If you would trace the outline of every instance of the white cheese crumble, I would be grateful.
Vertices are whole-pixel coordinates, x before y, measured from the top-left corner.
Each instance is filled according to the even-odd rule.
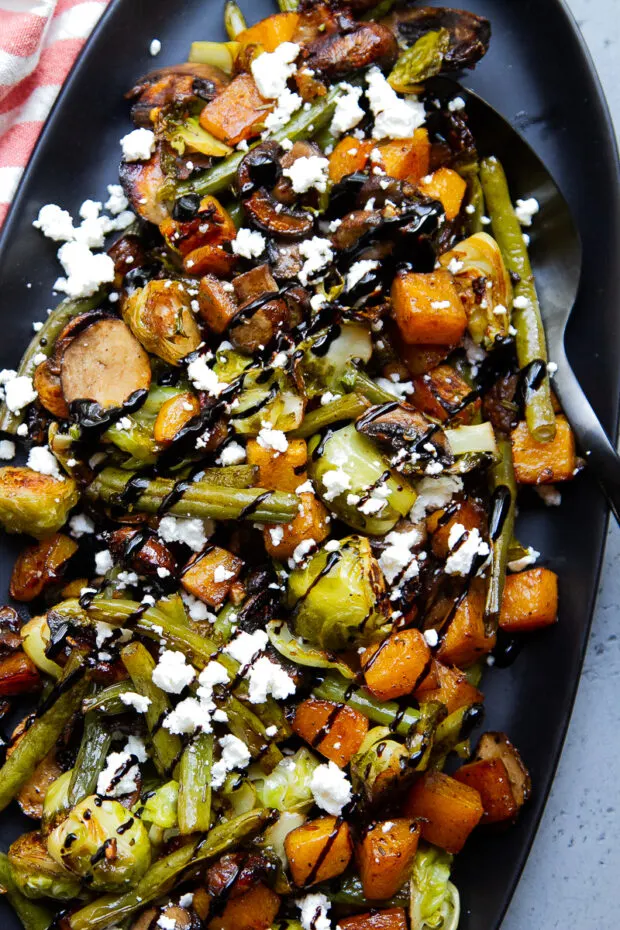
[[[190,380],[196,389],[203,391],[213,396],[217,397],[229,384],[220,382],[215,372],[209,367],[205,356],[199,356],[188,364],[187,372]]]
[[[70,214],[59,206],[55,204],[46,204],[40,210],[37,218],[32,225],[43,233],[46,237],[59,242],[68,240],[73,238],[75,231],[72,218]]]
[[[103,283],[113,283],[115,274],[114,263],[111,257],[106,254],[94,254],[85,242],[73,241],[68,241],[58,250],[58,258],[62,265],[66,276],[58,278],[54,285],[54,290],[61,291],[74,298],[92,296]]]
[[[211,732],[211,727],[208,712],[196,698],[191,697],[179,702],[176,706],[164,719],[163,726],[169,732],[176,735],[188,735],[193,733],[197,730],[204,732]]]
[[[32,378],[25,376],[14,376],[5,382],[4,387],[6,404],[9,410],[14,413],[18,413],[37,398],[37,393],[34,388]]]
[[[521,295],[514,298],[513,303],[513,308],[520,310],[524,310],[530,308],[530,303],[529,299]]]
[[[331,902],[327,896],[321,893],[311,893],[296,901],[296,905],[301,910],[300,920],[303,930],[331,930],[332,924],[327,914],[331,906]]]
[[[451,112],[457,112],[465,108],[466,104],[465,100],[462,97],[458,96],[448,102],[448,110]]]
[[[214,615],[210,613],[206,605],[188,592],[182,591],[181,596],[187,610],[190,619],[198,622],[215,619]]]
[[[218,463],[224,466],[241,464],[246,461],[246,450],[242,445],[235,441],[226,444],[218,458]]]
[[[207,542],[207,538],[203,521],[197,518],[180,518],[170,515],[166,515],[160,521],[158,532],[159,537],[165,542],[178,542],[186,544],[192,551],[197,552],[203,549]]]
[[[249,259],[257,258],[264,252],[266,245],[265,237],[259,232],[246,228],[240,228],[237,233],[237,237],[232,242],[232,251],[239,256]]]
[[[300,51],[300,46],[290,42],[282,42],[272,53],[264,52],[251,62],[251,71],[259,91],[262,96],[268,99],[279,98],[284,91],[288,80],[294,73],[296,68],[294,63]]]
[[[112,555],[109,550],[101,550],[95,554],[95,570],[97,575],[104,575],[114,567],[114,561]]]
[[[512,572],[519,572],[523,570],[536,562],[541,553],[530,546],[522,557],[508,562],[507,565],[508,569]]]
[[[437,630],[433,629],[429,629],[423,632],[424,638],[427,644],[431,648],[436,647],[439,641],[439,636]]]
[[[223,566],[219,565],[214,569],[213,579],[215,583],[222,583],[227,581],[235,577],[235,572],[228,570]]]
[[[456,493],[463,489],[463,481],[458,477],[442,476],[435,478],[423,478],[417,485],[417,498],[410,513],[411,520],[415,523],[423,519],[427,512],[431,512],[445,507]]]
[[[153,38],[149,46],[149,51],[150,55],[154,57],[158,55],[161,51],[162,45],[161,41],[157,38]]]
[[[350,268],[346,275],[345,282],[345,290],[350,291],[371,271],[376,270],[379,266],[379,262],[376,260],[363,259],[354,263]]]
[[[194,898],[194,894],[190,892],[180,895],[179,902],[179,906],[184,907],[182,908],[187,908],[191,907]]]
[[[471,569],[474,559],[478,556],[488,556],[490,550],[487,543],[483,541],[477,528],[474,528],[469,531],[467,536],[463,542],[454,550],[450,554],[446,562],[445,570],[447,574],[452,574],[467,575]]]
[[[540,208],[538,201],[534,198],[530,198],[525,200],[521,199],[517,199],[515,209],[515,213],[519,222],[522,226],[531,227],[533,217],[539,212]]]
[[[284,535],[284,531],[282,526],[276,526],[269,529],[270,539],[271,537],[271,542],[274,547],[278,547],[282,541]]]
[[[224,652],[229,655],[238,662],[243,667],[249,666],[252,662],[265,648],[268,642],[268,635],[262,630],[257,630],[252,634],[242,631],[225,647]]]
[[[153,670],[152,679],[157,686],[168,693],[178,694],[194,680],[196,672],[192,666],[187,664],[185,655],[179,651],[166,649],[162,653],[156,666]]]
[[[169,917],[163,914],[158,917],[155,925],[159,927],[163,930],[176,930],[176,921],[173,917]]]
[[[64,476],[60,472],[57,459],[47,447],[38,446],[31,449],[27,460],[27,466],[36,472],[56,478],[60,480],[64,480]]]
[[[128,209],[129,202],[124,193],[123,188],[119,185],[107,185],[108,199],[104,205],[105,210],[114,216],[119,215]]]
[[[290,180],[295,193],[304,193],[315,187],[321,193],[326,192],[328,176],[329,160],[321,156],[313,155],[298,157],[290,167],[283,169],[282,174]]]
[[[400,401],[405,400],[408,395],[412,393],[414,389],[411,381],[400,382],[392,378],[388,379],[381,377],[374,380],[378,386],[391,394]]]
[[[215,789],[221,787],[225,780],[226,774],[235,769],[245,768],[250,763],[251,759],[250,753],[246,745],[238,738],[231,734],[227,734],[220,739],[219,743],[221,750],[221,758],[213,764],[211,776],[211,787]]]
[[[146,713],[151,703],[151,699],[136,692],[129,691],[121,693],[121,701],[127,706],[133,707],[138,713]]]
[[[69,526],[71,533],[74,537],[79,538],[85,535],[94,533],[95,527],[94,523],[90,517],[82,513],[73,516],[69,522]]]
[[[359,105],[359,101],[362,94],[362,89],[343,82],[340,86],[344,93],[338,98],[330,127],[330,132],[334,135],[342,134],[357,126],[364,116],[364,111]]]
[[[278,97],[276,107],[266,117],[264,122],[265,128],[265,135],[276,132],[288,123],[294,113],[302,106],[303,102],[302,98],[296,93],[286,87]]]
[[[144,744],[138,737],[130,736],[123,751],[110,753],[106,760],[105,767],[99,775],[97,783],[97,794],[117,798],[134,792],[140,779],[140,771],[137,763],[146,762],[147,756]]]
[[[344,807],[350,802],[352,795],[352,787],[345,773],[331,760],[326,764],[319,765],[314,771],[310,783],[310,788],[316,804],[328,813],[335,816],[340,815]]]
[[[425,118],[425,105],[413,99],[403,99],[393,90],[380,70],[376,67],[372,67],[366,75],[367,85],[366,95],[375,119],[372,136],[377,139],[388,138],[406,138],[412,136],[415,130],[424,124]]]
[[[124,160],[127,162],[132,162],[149,160],[155,149],[155,136],[153,131],[145,128],[138,128],[125,135],[121,140],[121,144]]]
[[[263,423],[257,437],[258,444],[264,448],[273,450],[279,453],[284,453],[288,448],[288,441],[283,431],[274,429],[267,423]]]
[[[258,704],[264,703],[269,695],[280,700],[284,700],[295,692],[295,684],[293,680],[281,666],[273,662],[268,657],[260,657],[252,666],[248,674],[249,688],[248,696],[251,703]]]
[[[0,460],[8,461],[14,458],[16,453],[16,448],[15,443],[9,440],[0,440]]]
[[[295,548],[293,552],[292,558],[289,562],[291,569],[303,562],[309,554],[317,548],[317,544],[315,540],[311,538],[301,541]],[[304,512],[300,506],[300,512]]]
[[[545,504],[547,506],[560,506],[562,500],[561,493],[557,488],[551,485],[540,485],[534,487],[534,490]]]
[[[327,470],[322,476],[321,480],[325,490],[323,496],[326,501],[332,501],[351,487],[351,483],[350,476],[341,468]]]
[[[315,236],[310,239],[306,239],[301,242],[299,248],[300,255],[306,259],[298,275],[300,282],[305,286],[311,277],[313,278],[320,272],[326,269],[333,259],[333,250],[331,240]]]
[[[405,532],[390,531],[385,538],[387,545],[380,555],[379,564],[388,583],[392,584],[399,576],[403,575],[403,580],[409,580],[418,575],[419,571],[417,563],[411,549],[423,542],[423,533],[415,527]]]

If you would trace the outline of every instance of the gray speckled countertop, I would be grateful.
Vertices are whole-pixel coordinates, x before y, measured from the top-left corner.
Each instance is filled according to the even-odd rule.
[[[620,780],[619,765],[620,739],[620,625],[618,621],[620,598],[620,530],[614,525],[610,530],[593,627],[571,724],[553,788],[531,854],[501,930],[616,930],[620,925]],[[567,0],[588,44],[620,137],[620,0]]]

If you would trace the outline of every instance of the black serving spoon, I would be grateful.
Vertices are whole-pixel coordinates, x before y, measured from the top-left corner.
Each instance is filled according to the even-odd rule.
[[[467,117],[481,156],[495,155],[503,164],[514,199],[536,197],[541,207],[531,227],[523,230],[532,236],[536,284],[547,340],[549,360],[558,367],[552,377],[552,386],[573,429],[581,452],[586,458],[588,467],[599,482],[615,517],[620,523],[620,457],[607,436],[567,360],[564,343],[565,330],[578,293],[582,262],[581,240],[567,203],[550,173],[535,153],[508,121],[480,97],[450,79],[441,77],[428,82],[429,89],[443,102],[459,97],[465,101]]]

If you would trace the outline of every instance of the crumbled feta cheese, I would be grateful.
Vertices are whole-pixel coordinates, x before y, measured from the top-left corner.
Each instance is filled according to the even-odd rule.
[[[310,493],[314,494],[315,492],[312,482],[308,479],[303,483],[296,488],[296,492],[298,495],[304,493]]]
[[[270,539],[271,537],[271,542],[274,547],[278,547],[282,541],[284,533],[283,526],[276,526],[269,529]]]
[[[129,201],[125,195],[121,185],[110,184],[112,185],[107,185],[108,199],[105,203],[104,207],[107,212],[114,216],[118,215],[126,211],[129,205]]]
[[[539,212],[540,208],[538,201],[534,198],[530,198],[525,200],[519,198],[516,202],[515,213],[519,222],[522,226],[531,227],[533,217]]]
[[[141,763],[146,762],[148,757],[144,741],[139,737],[129,735],[127,739],[125,750],[128,754],[134,756]]]
[[[153,38],[149,46],[149,51],[150,55],[154,57],[158,55],[161,51],[162,45],[161,41],[157,38]]]
[[[193,893],[189,892],[184,894],[180,896],[179,901],[179,906],[184,908],[188,908],[192,905],[194,897]]]
[[[278,727],[275,725],[271,725],[265,729],[265,735],[270,739],[276,737],[278,733]]]
[[[266,117],[264,122],[266,134],[273,133],[279,130],[287,124],[295,112],[302,106],[303,102],[302,98],[296,93],[285,87],[281,94],[278,96],[276,106]]]
[[[193,552],[198,552],[203,549],[207,542],[207,538],[203,521],[197,518],[181,518],[166,514],[160,521],[158,529],[158,534],[163,541],[185,543]]]
[[[411,549],[423,542],[423,533],[415,527],[405,532],[390,531],[385,538],[386,548],[380,553],[379,564],[388,583],[392,584],[399,576],[403,575],[403,580],[407,580],[418,575],[419,569]]]
[[[423,632],[424,638],[427,644],[431,648],[436,647],[439,641],[439,636],[437,630],[433,629],[429,629]]]
[[[448,102],[448,110],[451,112],[456,112],[464,109],[466,105],[465,101],[462,97],[458,96]]]
[[[40,446],[31,448],[27,461],[27,466],[35,471],[45,475],[51,476],[60,480],[64,480],[64,476],[60,472],[57,459],[47,447]]]
[[[468,533],[464,541],[455,549],[450,554],[446,562],[445,570],[447,574],[452,574],[467,575],[471,569],[475,558],[478,556],[488,556],[490,550],[487,543],[483,541],[477,528],[473,528]]]
[[[324,549],[326,552],[331,553],[337,551],[341,548],[341,542],[338,540],[330,540],[324,544]]]
[[[221,756],[219,760],[213,764],[211,778],[211,787],[215,789],[221,787],[224,782],[226,774],[233,770],[247,767],[251,760],[251,756],[246,744],[232,734],[227,734],[218,741],[221,748]]]
[[[448,270],[452,275],[456,275],[460,273],[463,269],[465,267],[463,262],[455,258],[452,258],[447,266]]]
[[[155,149],[155,136],[153,131],[145,128],[138,128],[125,135],[121,140],[123,157],[126,162],[132,162],[149,160]]]
[[[14,377],[4,382],[5,398],[6,407],[13,413],[17,413],[27,406],[37,398],[37,393],[34,389],[32,378],[25,376]]]
[[[333,135],[337,135],[347,132],[359,124],[364,116],[364,111],[359,105],[359,101],[362,94],[362,89],[343,82],[340,86],[344,92],[337,100],[333,118],[330,127],[330,131]]]
[[[327,915],[327,913],[331,907],[331,902],[327,896],[321,893],[312,893],[296,901],[296,905],[301,910],[300,920],[303,930],[331,930],[332,925]]]
[[[350,291],[354,289],[368,273],[379,267],[379,262],[375,260],[364,259],[356,262],[352,265],[346,275],[345,282],[345,291]]]
[[[178,694],[194,680],[196,672],[192,666],[187,664],[184,654],[179,651],[165,649],[162,653],[156,666],[153,670],[152,677],[153,683],[168,693]]]
[[[164,719],[163,726],[169,732],[176,735],[186,735],[191,734],[198,730],[209,733],[211,729],[208,712],[197,698],[189,697],[179,702],[176,706]]]
[[[263,423],[257,437],[257,443],[266,449],[271,449],[279,453],[284,453],[288,448],[288,441],[283,431],[274,429],[268,423]]]
[[[561,493],[557,488],[551,485],[540,485],[534,487],[534,490],[545,504],[547,506],[559,506],[562,500]]]
[[[65,242],[58,252],[58,256],[66,275],[57,279],[54,285],[54,290],[61,291],[74,298],[92,296],[103,283],[113,283],[115,273],[114,262],[108,254],[93,254],[86,243],[75,241]]]
[[[131,418],[127,416],[123,416],[118,420],[116,424],[117,428],[123,431],[131,430],[133,424]]]
[[[409,98],[403,100],[393,89],[378,67],[372,67],[367,73],[366,77],[367,85],[366,95],[375,118],[375,122],[372,135],[375,139],[390,138],[406,138],[412,136],[415,130],[425,122],[425,108],[423,104]]]
[[[240,228],[237,233],[237,237],[232,242],[232,251],[239,256],[249,259],[257,258],[264,252],[266,245],[265,237],[259,232],[246,228]]]
[[[305,559],[307,555],[316,549],[317,545],[315,539],[304,539],[294,549],[291,561],[293,567],[302,563]]]
[[[331,760],[326,764],[321,764],[315,768],[310,783],[310,788],[317,805],[328,813],[335,816],[340,815],[344,807],[350,802],[352,795],[351,785],[344,772]]]
[[[97,575],[104,575],[114,567],[114,561],[112,555],[109,550],[101,550],[95,554],[95,570]]]
[[[138,575],[132,571],[120,571],[116,577],[116,583],[118,588],[121,589],[137,584],[139,580]]]
[[[294,193],[304,193],[315,187],[321,193],[326,192],[328,176],[329,160],[320,155],[300,156],[287,168],[283,168],[283,175],[290,179]]]
[[[520,310],[524,310],[530,308],[530,303],[529,299],[524,296],[516,296],[513,301],[513,308]]]
[[[251,71],[260,94],[267,99],[272,99],[280,97],[284,91],[288,80],[294,73],[296,68],[294,63],[300,51],[300,46],[290,42],[282,42],[272,53],[264,52],[254,59],[251,64]]]
[[[300,282],[304,285],[308,284],[309,279],[314,277],[320,272],[326,269],[333,259],[333,250],[331,240],[315,236],[310,239],[306,239],[301,242],[299,247],[300,255],[306,259],[298,275]],[[313,307],[313,309],[321,309],[318,307]],[[322,304],[325,298],[321,298]]]
[[[330,391],[326,391],[321,397],[320,402],[322,406],[326,406],[337,400],[341,398],[342,394],[335,394]]]
[[[8,461],[14,458],[16,453],[16,448],[15,443],[9,440],[0,440],[0,460]]]
[[[65,210],[55,204],[46,204],[40,210],[37,218],[32,225],[43,233],[43,235],[52,240],[60,242],[67,241],[73,239],[75,231],[71,215]]]
[[[417,497],[410,514],[411,521],[416,523],[423,519],[427,513],[446,507],[454,495],[463,489],[463,483],[461,477],[443,476],[436,478],[424,478],[417,484]]]
[[[266,657],[260,657],[251,667],[247,676],[249,684],[248,696],[251,703],[258,704],[264,703],[269,695],[279,700],[284,700],[295,692],[295,684],[293,680],[281,666]]]
[[[163,914],[161,914],[156,921],[156,925],[163,930],[176,930],[176,921],[173,917],[169,917]]]
[[[412,393],[414,389],[412,381],[399,382],[381,377],[376,379],[375,378],[375,383],[384,390],[387,391],[400,401],[405,400],[408,395]]]
[[[244,447],[236,441],[232,441],[223,448],[218,459],[219,464],[225,466],[239,464],[246,461],[246,451]]]
[[[341,468],[327,470],[322,476],[321,480],[325,490],[323,496],[326,501],[332,501],[351,487],[351,483],[350,476]]]
[[[122,692],[120,696],[122,703],[135,709],[139,713],[146,713],[151,703],[151,699],[136,692],[130,691],[126,692]]]
[[[457,522],[451,526],[448,538],[448,549],[450,550],[454,549],[459,541],[467,531],[464,525]]]
[[[540,555],[540,553],[532,547],[528,547],[527,551],[521,558],[510,561],[507,564],[508,569],[513,572],[518,572],[523,570],[536,562]]]
[[[216,583],[222,583],[227,581],[235,577],[235,572],[228,570],[223,566],[219,565],[214,569],[213,580]]]
[[[228,387],[228,383],[220,382],[215,372],[208,367],[207,361],[205,356],[200,356],[189,363],[187,370],[188,377],[196,389],[203,391],[215,397],[219,396],[224,389]]]
[[[249,666],[252,662],[265,648],[268,642],[268,635],[262,630],[257,630],[251,634],[244,631],[238,633],[232,641],[225,647],[224,652],[229,655],[238,662],[243,667]]]
[[[188,614],[191,619],[198,622],[214,619],[214,615],[210,613],[210,612],[205,604],[197,598],[187,592],[183,591],[181,593],[182,599],[187,609]]]
[[[105,767],[98,776],[97,785],[97,794],[115,798],[121,797],[134,792],[140,780],[140,772],[137,762],[144,762],[147,758],[143,742],[135,737],[129,737],[124,751],[110,753],[106,760]]]

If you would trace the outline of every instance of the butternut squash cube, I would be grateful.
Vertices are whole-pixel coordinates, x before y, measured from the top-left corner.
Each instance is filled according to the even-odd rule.
[[[234,297],[225,287],[225,283],[209,272],[200,281],[198,297],[199,311],[200,315],[211,331],[219,334],[223,333],[239,311],[239,307]]]
[[[467,186],[466,181],[455,171],[445,167],[441,167],[428,177],[419,181],[418,186],[419,190],[427,196],[442,203],[447,220],[452,220],[459,214]]]
[[[483,586],[473,583],[465,597],[460,603],[439,647],[437,658],[447,665],[455,665],[462,669],[473,664],[494,648],[496,640],[495,635],[487,637],[484,625],[485,592]]]
[[[233,146],[258,134],[267,115],[273,108],[273,104],[266,101],[260,94],[252,76],[245,73],[237,76],[210,102],[202,110],[199,121],[201,126],[208,132],[228,145]]]
[[[345,176],[365,170],[373,145],[372,140],[359,140],[352,136],[346,136],[338,142],[329,158],[329,177],[332,182],[337,183]]]
[[[375,910],[366,914],[358,915],[343,919],[339,919],[338,924],[339,930],[407,930],[408,924],[404,908],[391,908],[379,911]]]
[[[425,773],[411,788],[405,806],[407,817],[420,818],[422,836],[425,840],[453,854],[460,852],[471,832],[483,817],[484,809],[478,791],[441,772],[431,771]]]
[[[380,821],[369,828],[357,849],[357,861],[365,897],[370,900],[386,900],[395,895],[409,878],[412,864],[417,850],[420,834],[420,826],[416,821],[404,818],[399,818],[388,821]]]
[[[311,492],[303,492],[299,496],[299,512],[291,523],[264,527],[263,532],[264,543],[268,554],[274,558],[282,559],[291,558],[298,545],[305,540],[313,540],[317,545],[329,536],[328,512],[323,503]]]
[[[203,554],[199,554],[184,570],[181,580],[184,589],[210,606],[214,608],[220,607],[226,599],[233,583],[240,573],[243,566],[243,561],[225,549],[213,546]]]
[[[247,444],[247,463],[258,467],[256,486],[271,490],[278,490],[294,493],[298,487],[307,480],[306,470],[307,458],[307,444],[305,439],[289,440],[287,449],[282,453],[269,448],[264,448],[256,439],[250,439]]]
[[[439,661],[433,659],[430,673],[420,684],[415,692],[416,699],[426,701],[438,701],[446,706],[448,715],[462,707],[477,703],[482,703],[484,699],[484,694],[470,684],[463,672],[457,668],[449,668]]]
[[[182,428],[192,419],[200,413],[200,403],[197,396],[189,392],[185,392],[172,397],[163,404],[158,413],[154,426],[154,439],[159,443],[166,445],[171,443]]]
[[[482,536],[486,529],[484,512],[481,506],[469,498],[458,503],[454,509],[451,506],[447,521],[445,517],[445,510],[439,510],[432,513],[426,518],[426,527],[432,538],[431,545],[433,553],[440,558],[446,558],[449,552],[448,542],[451,530],[458,523],[468,531],[477,529]]]
[[[508,632],[525,632],[549,626],[557,621],[558,601],[558,579],[555,573],[543,567],[537,567],[506,577],[499,622],[500,627]]]
[[[312,885],[340,875],[347,867],[354,851],[349,827],[347,823],[333,816],[326,816],[307,822],[289,833],[285,838],[284,845],[294,883],[299,887],[306,885]]]
[[[461,767],[454,775],[456,780],[473,788],[479,793],[484,810],[483,822],[490,823],[513,819],[518,811],[518,806],[513,795],[510,781],[506,767],[500,758],[476,761]]]
[[[381,166],[388,176],[400,180],[405,180],[415,184],[428,173],[430,160],[430,144],[427,129],[420,128],[415,131],[413,137],[393,140],[378,146],[381,156]]]
[[[231,897],[227,902],[222,914],[213,918],[208,924],[209,930],[267,930],[271,928],[280,906],[280,899],[278,895],[264,884],[260,883],[237,897]]]
[[[291,725],[294,732],[303,739],[313,748],[342,768],[347,765],[351,758],[359,749],[368,731],[369,725],[368,719],[362,714],[348,706],[313,698],[309,698],[298,705]]]
[[[446,271],[440,270],[424,274],[407,272],[401,273],[394,279],[391,292],[394,317],[404,341],[410,344],[423,344],[432,345],[441,344],[452,345],[458,343],[464,334],[467,324],[466,314],[451,275]]]
[[[291,42],[299,20],[299,14],[295,12],[284,12],[271,15],[239,33],[234,40],[242,45],[257,45],[267,52],[273,52],[282,42]]]
[[[366,688],[378,699],[386,701],[403,696],[412,692],[424,674],[431,657],[430,650],[421,632],[416,629],[407,629],[392,634],[382,644],[367,647],[361,657],[361,665],[364,676]]]
[[[576,461],[574,435],[566,417],[559,414],[556,418],[556,435],[552,441],[543,443],[535,440],[531,435],[525,422],[521,421],[512,433],[511,438],[516,480],[520,483],[536,485],[568,480],[574,476]]]
[[[39,596],[47,585],[61,578],[66,565],[78,549],[77,543],[67,535],[60,533],[55,534],[23,549],[14,564],[10,582],[10,594],[17,601],[28,602]]]

